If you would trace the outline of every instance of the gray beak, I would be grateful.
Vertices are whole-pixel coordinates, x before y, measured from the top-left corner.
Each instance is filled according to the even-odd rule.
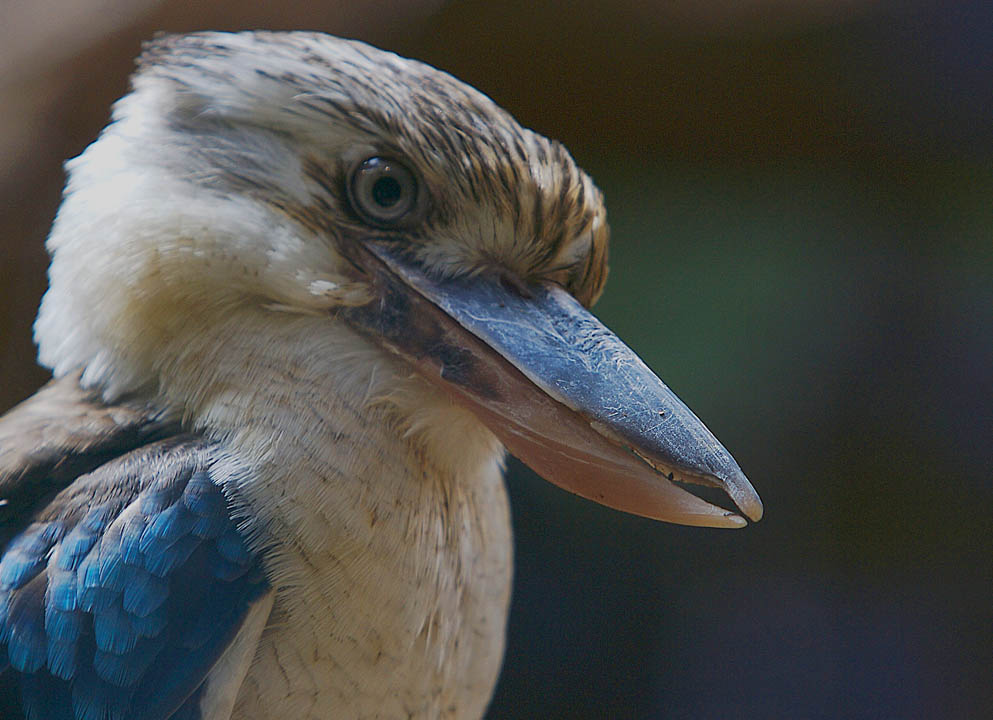
[[[346,322],[411,364],[422,375],[475,413],[511,452],[547,480],[588,499],[630,513],[681,524],[734,528],[762,518],[761,500],[731,455],[683,402],[624,343],[562,288],[549,282],[528,287],[528,297],[490,277],[476,277],[438,281],[383,243],[369,242],[351,247],[352,262],[363,270],[376,298],[370,304],[341,311]],[[742,515],[711,504],[676,485],[676,481],[714,486],[725,491]]]

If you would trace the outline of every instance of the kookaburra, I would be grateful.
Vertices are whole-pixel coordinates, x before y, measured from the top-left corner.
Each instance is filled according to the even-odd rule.
[[[68,183],[49,239],[50,281],[35,327],[41,361],[56,379],[0,420],[0,715],[45,720],[477,718],[484,713],[500,668],[511,583],[511,527],[502,471],[505,448],[553,483],[616,509],[678,523],[736,528],[762,516],[760,500],[731,456],[686,406],[612,333],[587,311],[605,282],[608,232],[601,194],[562,146],[522,127],[487,97],[439,70],[368,46],[315,33],[255,33],[164,36],[147,45],[131,87],[99,138],[68,165]],[[713,506],[682,488],[684,482],[723,488],[742,514]]]

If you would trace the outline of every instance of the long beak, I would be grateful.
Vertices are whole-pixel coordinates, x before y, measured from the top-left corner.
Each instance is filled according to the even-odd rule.
[[[762,517],[762,502],[733,458],[688,407],[618,338],[558,285],[546,283],[528,287],[528,297],[496,280],[484,277],[437,281],[385,244],[367,241],[348,248],[353,263],[364,271],[376,299],[367,305],[340,311],[347,323],[411,364],[420,374],[474,412],[514,454],[544,478],[576,494],[620,510],[652,518],[689,525],[736,528],[748,524],[743,516],[709,503],[678,486],[673,480],[723,488],[743,514],[755,522]]]

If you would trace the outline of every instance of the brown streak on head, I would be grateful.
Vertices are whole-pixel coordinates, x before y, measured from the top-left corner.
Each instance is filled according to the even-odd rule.
[[[287,147],[299,149],[302,173],[314,189],[314,198],[286,197],[273,188],[273,198],[260,198],[312,231],[337,237],[369,231],[350,213],[342,190],[345,180],[338,141],[345,147],[358,145],[405,162],[419,175],[432,202],[421,228],[395,231],[433,260],[437,272],[470,273],[479,271],[483,263],[499,265],[528,281],[553,278],[588,306],[600,295],[606,275],[608,232],[601,194],[562,145],[524,128],[486,96],[438,69],[357,43],[314,33],[259,33],[235,35],[203,34],[161,37],[146,47],[139,75],[171,80],[189,100],[192,118],[220,118],[232,128],[243,124],[285,136]],[[263,169],[235,181],[258,199],[266,193],[248,186],[265,183],[270,178]]]

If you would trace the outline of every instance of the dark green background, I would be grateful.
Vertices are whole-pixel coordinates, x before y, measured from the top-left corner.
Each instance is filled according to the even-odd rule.
[[[406,24],[386,15],[359,35],[444,68],[481,88],[534,129],[565,142],[606,193],[613,232],[611,280],[597,311],[676,390],[732,451],[764,499],[767,514],[760,524],[735,533],[668,526],[616,513],[564,494],[510,463],[517,543],[517,578],[505,669],[489,716],[496,718],[979,718],[993,706],[993,555],[991,551],[993,347],[993,9],[989,2],[843,4],[849,11],[797,18],[771,10],[745,21],[699,22],[646,11],[640,3],[484,1],[454,2]],[[347,31],[311,2],[309,14],[276,18],[231,12],[193,17],[171,6],[90,50],[58,117],[49,117],[51,138],[19,180],[5,183],[0,259],[10,280],[0,292],[0,405],[11,405],[45,379],[28,368],[33,354],[28,327],[43,286],[42,240],[59,195],[58,159],[78,152],[105,121],[108,103],[122,92],[130,58],[152,30],[278,26]]]

